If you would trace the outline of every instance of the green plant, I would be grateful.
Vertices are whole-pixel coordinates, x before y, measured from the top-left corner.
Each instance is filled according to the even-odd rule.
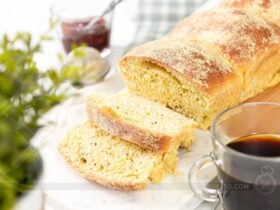
[[[39,166],[35,164],[38,159],[38,155],[36,151],[30,147],[29,141],[41,126],[38,121],[48,110],[66,98],[66,90],[61,88],[61,84],[67,80],[74,84],[78,84],[79,75],[75,73],[75,69],[70,67],[60,71],[53,69],[40,69],[33,58],[40,52],[43,43],[50,39],[47,31],[36,43],[32,38],[31,34],[27,33],[18,33],[15,37],[11,38],[6,35],[3,35],[0,42],[0,209],[10,209],[18,196],[30,188],[38,175],[36,170],[40,170]]]

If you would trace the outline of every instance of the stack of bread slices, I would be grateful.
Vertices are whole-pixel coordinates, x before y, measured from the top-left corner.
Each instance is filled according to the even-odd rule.
[[[127,93],[121,93],[114,95],[93,95],[89,97],[87,103],[88,121],[70,130],[59,146],[59,149],[65,160],[78,172],[90,181],[99,183],[110,188],[128,191],[144,189],[150,179],[153,183],[157,183],[169,174],[174,174],[176,171],[178,148],[181,146],[189,149],[192,142],[195,124],[192,120],[185,117],[155,102]]]

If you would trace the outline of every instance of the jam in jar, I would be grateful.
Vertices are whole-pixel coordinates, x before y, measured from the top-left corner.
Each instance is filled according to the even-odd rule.
[[[73,47],[84,45],[92,47],[100,51],[101,52],[109,48],[110,36],[110,26],[108,26],[105,19],[101,19],[94,24],[90,29],[85,29],[85,26],[92,20],[90,17],[89,19],[81,20],[63,21],[61,22],[62,36],[62,41],[64,48],[66,52],[70,52],[71,51]]]

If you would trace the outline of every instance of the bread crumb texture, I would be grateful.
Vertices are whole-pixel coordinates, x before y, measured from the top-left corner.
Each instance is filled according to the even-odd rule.
[[[242,81],[239,74],[235,73],[228,61],[218,56],[219,49],[209,47],[206,43],[193,42],[185,39],[173,40],[166,40],[162,40],[154,41],[139,47],[134,50],[122,59],[119,64],[119,68],[128,88],[130,92],[160,103],[184,115],[192,118],[199,122],[201,128],[208,128],[210,121],[220,107],[225,107],[232,103],[237,103],[242,87]],[[229,94],[233,97],[226,101],[216,100]],[[235,91],[230,93],[232,86],[234,86]],[[213,107],[214,104],[219,107]],[[219,88],[224,85],[223,89]]]
[[[222,80],[221,77],[230,76],[233,74],[233,70],[230,65],[230,63],[226,61],[218,55],[215,51],[219,51],[219,49],[211,50],[211,46],[204,44],[195,43],[188,40],[182,39],[167,40],[163,39],[164,40],[157,40],[143,45],[136,48],[130,53],[127,55],[132,57],[134,56],[145,58],[149,58],[152,62],[161,64],[164,68],[165,65],[174,69],[184,77],[189,78],[196,86],[200,86],[205,91],[209,90],[209,87],[214,79],[218,79]]]
[[[177,154],[177,148],[168,153],[163,154],[159,154],[151,150],[144,149],[133,144],[116,137],[111,136],[90,122],[87,122],[82,125],[76,127],[69,131],[66,137],[59,146],[59,150],[67,162],[84,177],[90,181],[99,183],[110,188],[129,191],[144,189],[148,183],[148,179],[155,183],[159,182],[161,180],[168,174],[176,172]]]
[[[112,95],[96,94],[89,97],[88,100],[87,107],[90,119],[97,125],[105,131],[116,136],[145,148],[157,151],[168,151],[171,143],[180,144],[185,147],[190,147],[194,137],[193,136],[195,124],[194,121],[179,114],[165,107],[160,104],[132,94],[126,93],[119,93],[121,94]]]

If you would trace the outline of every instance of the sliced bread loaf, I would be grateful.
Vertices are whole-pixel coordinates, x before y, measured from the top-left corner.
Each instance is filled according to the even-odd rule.
[[[145,188],[149,179],[154,183],[158,182],[168,174],[173,172],[176,168],[177,156],[177,149],[174,148],[173,153],[163,154],[150,150],[142,148],[136,145],[123,140],[117,137],[112,136],[99,128],[91,122],[87,122],[82,125],[76,127],[69,131],[65,139],[59,144],[59,150],[67,162],[77,171],[83,176],[90,181],[99,183],[110,188],[128,191],[139,190]]]
[[[116,95],[93,95],[88,98],[87,109],[90,120],[100,127],[102,129],[112,135],[116,136],[145,148],[161,152],[165,152],[173,149],[173,144],[180,144],[183,146],[188,148],[191,144],[193,140],[194,126],[195,125],[194,121],[183,116],[155,102],[150,101],[141,97],[126,93],[121,93]]]

